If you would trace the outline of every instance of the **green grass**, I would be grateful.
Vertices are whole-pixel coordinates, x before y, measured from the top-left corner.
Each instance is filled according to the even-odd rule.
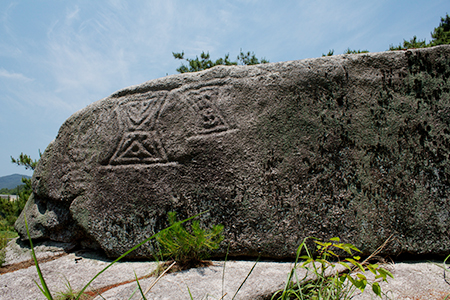
[[[7,242],[7,238],[3,236],[0,236],[0,267],[2,267],[5,262],[5,253],[4,249],[6,246]]]
[[[176,212],[169,212],[168,217],[170,225],[168,229],[157,234],[156,239],[160,246],[159,257],[162,259],[171,259],[175,261],[181,266],[186,266],[187,269],[192,266],[201,265],[203,260],[208,258],[211,251],[217,249],[224,238],[222,234],[223,229],[223,225],[215,225],[210,229],[204,229],[200,227],[199,221],[193,220],[189,231],[180,223],[176,221]]]
[[[353,255],[360,250],[351,244],[341,243],[339,238],[333,238],[327,242],[323,242],[314,238],[305,238],[298,248],[294,266],[289,274],[284,289],[276,292],[271,299],[275,300],[298,299],[304,300],[309,299],[314,300],[351,299],[356,290],[364,291],[366,287],[370,286],[375,294],[380,297],[384,295],[378,282],[369,282],[363,272],[367,271],[373,272],[376,278],[387,282],[387,277],[393,277],[391,273],[375,264],[367,263],[368,259],[360,263],[360,256]],[[74,292],[67,281],[67,291],[58,293],[59,298],[54,298],[44,279],[35,255],[32,241],[29,234],[26,218],[25,223],[34,261],[41,284],[36,283],[44,296],[49,300],[75,300],[84,298],[86,290],[96,278],[114,264],[142,245],[153,239],[162,239],[177,238],[176,232],[186,235],[186,229],[181,225],[199,215],[180,221],[176,221],[175,214],[172,213],[171,226],[146,239],[126,252],[107,266],[93,277],[80,291]],[[144,292],[135,273],[137,286],[129,299],[138,291],[141,295],[142,299],[146,299],[145,295],[158,281],[165,274],[166,270]],[[258,262],[257,260],[232,298],[234,299],[252,272]],[[214,228],[211,231],[203,231],[202,239],[209,233],[219,236],[223,228]],[[309,250],[307,240],[313,240],[316,246],[315,252]],[[298,278],[297,269],[306,270],[306,275],[302,278]],[[339,251],[348,254],[342,261],[338,254]],[[344,266],[345,272],[337,271],[337,265]],[[191,230],[198,230],[197,224]],[[187,287],[191,299],[193,299],[188,286]],[[193,233],[190,239],[197,236]],[[224,239],[220,237],[216,241]],[[225,263],[223,272],[225,274]],[[170,267],[174,266],[176,261]]]
[[[122,259],[130,253],[151,240],[155,238],[159,234],[163,233],[171,229],[176,225],[180,225],[193,219],[198,216],[202,214],[202,213],[186,219],[182,221],[179,221],[165,229],[156,234],[155,234],[136,245],[109,264],[92,278],[78,293],[74,299],[75,300],[82,299],[84,296],[86,290],[95,279],[117,262]],[[42,293],[48,300],[52,300],[54,299],[52,294],[49,290],[39,266],[34,250],[33,244],[30,236],[27,221],[24,215],[25,224],[27,231],[28,236],[31,249],[31,254],[35,264],[36,268],[41,283],[41,287],[37,282],[36,284],[39,288]]]
[[[8,239],[12,239],[16,237],[18,237],[18,233],[15,231],[0,231],[0,237],[4,237]]]
[[[77,299],[78,293],[75,291],[73,289],[69,281],[65,278],[66,282],[66,291],[62,292],[58,292],[56,297],[55,300],[72,300]],[[88,300],[92,298],[88,295],[83,293],[83,294],[80,295],[78,299],[83,300]]]
[[[351,244],[345,243],[341,243],[339,238],[336,237],[327,242],[320,241],[313,237],[307,237],[297,249],[297,254],[294,266],[289,275],[284,289],[276,292],[271,299],[276,300],[297,299],[306,300],[333,299],[338,300],[342,299],[347,300],[351,299],[357,290],[364,291],[368,285],[371,286],[373,293],[381,298],[383,294],[380,286],[378,282],[368,282],[364,272],[369,271],[375,275],[375,280],[380,278],[386,282],[388,276],[394,278],[391,273],[375,264],[367,264],[367,258],[364,262],[360,262],[360,257],[353,254],[361,251]],[[307,245],[307,240],[313,240],[316,245],[316,251],[312,252]],[[304,278],[298,279],[296,271],[297,269],[302,269],[306,271]],[[348,257],[341,260],[337,253],[340,251],[346,253]],[[344,267],[343,271],[338,271],[336,267],[340,265]]]
[[[0,267],[2,267],[5,261],[5,253],[4,248],[6,247],[7,243],[9,240],[18,236],[17,232],[13,231],[0,231]]]

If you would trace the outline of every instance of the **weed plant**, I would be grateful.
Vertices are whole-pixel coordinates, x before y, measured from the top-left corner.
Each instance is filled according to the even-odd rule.
[[[64,292],[58,292],[55,300],[72,300],[77,299],[77,298],[78,294],[76,291],[74,291],[69,281],[65,277],[66,285],[66,291]],[[83,300],[89,300],[90,298],[90,296],[84,293],[80,295],[80,296],[78,299]]]
[[[2,267],[5,262],[5,248],[8,240],[6,235],[4,234],[0,234],[0,267]]]
[[[224,238],[222,234],[223,229],[223,225],[215,225],[209,230],[202,229],[200,226],[199,221],[195,220],[192,223],[189,232],[181,223],[176,221],[176,212],[169,212],[168,215],[170,226],[167,230],[162,231],[155,237],[161,247],[160,248],[159,256],[163,259],[171,259],[177,262],[180,266],[184,267],[196,266],[209,257],[211,251],[217,249]]]
[[[380,279],[386,282],[388,276],[393,278],[391,273],[375,264],[368,264],[359,262],[360,256],[354,256],[352,252],[360,252],[356,247],[350,244],[340,243],[339,238],[333,238],[328,242],[322,242],[314,238],[306,238],[298,248],[294,267],[289,274],[285,288],[275,293],[271,299],[275,300],[296,299],[312,299],[316,300],[329,299],[351,299],[356,290],[364,291],[367,285],[371,286],[374,293],[381,298],[382,292],[378,282],[369,283],[363,271],[370,270],[375,276],[375,280]],[[163,245],[167,243],[170,247],[164,250],[167,256],[189,261],[192,254],[197,260],[206,256],[206,250],[216,249],[223,238],[220,234],[224,226],[216,225],[210,230],[201,230],[197,222],[193,222],[191,227],[192,233],[190,233],[181,225],[185,222],[189,221],[198,216],[197,215],[182,221],[176,221],[176,214],[172,213],[168,216],[171,226],[146,239],[126,252],[107,266],[93,277],[79,292],[75,292],[67,281],[67,292],[59,293],[58,298],[54,298],[48,288],[36,258],[31,238],[29,234],[27,222],[25,216],[25,223],[30,244],[32,256],[42,285],[36,283],[43,295],[49,300],[83,300],[86,296],[85,291],[96,278],[114,264],[142,245],[155,238]],[[147,300],[145,296],[164,274],[178,262],[174,261],[144,292],[135,273],[137,287],[129,298],[130,300],[138,290],[143,300]],[[313,255],[306,245],[307,239],[314,239],[317,255]],[[256,266],[256,262],[232,298],[233,300]],[[343,251],[352,256],[341,261],[336,252]],[[296,269],[303,269],[307,271],[305,276],[299,280]],[[339,272],[335,269],[337,265],[345,266],[345,272]],[[189,245],[184,252],[180,252],[185,244]],[[188,286],[187,287],[190,299],[194,300]],[[301,255],[303,249],[307,255]],[[202,253],[194,253],[195,249]],[[338,260],[334,264],[331,259]],[[225,295],[222,290],[222,300]]]
[[[351,299],[356,290],[364,291],[367,285],[371,286],[373,291],[377,296],[381,297],[382,293],[381,288],[378,282],[369,283],[364,273],[367,270],[373,273],[376,279],[387,281],[387,276],[393,278],[391,273],[375,264],[359,263],[360,257],[353,255],[353,252],[362,252],[351,244],[341,243],[339,238],[333,238],[328,242],[322,242],[312,237],[305,239],[298,248],[294,266],[289,275],[284,289],[277,292],[273,295],[271,299],[281,300],[290,299],[309,299],[313,300],[332,299]],[[307,239],[313,239],[316,245],[316,256],[307,246]],[[339,259],[338,251],[343,251],[352,257],[342,260]],[[296,272],[297,269],[305,269],[306,273],[303,278],[299,279]],[[339,272],[336,267],[339,265],[345,267],[344,272]],[[303,248],[307,255],[301,255]],[[333,263],[331,259],[338,261]],[[353,273],[356,269],[357,273]]]
[[[159,234],[171,229],[174,225],[180,225],[185,222],[189,221],[202,214],[199,214],[181,221],[177,222],[171,226],[161,231],[157,234],[155,234],[141,242],[127,251],[115,260],[109,264],[102,270],[93,277],[75,296],[72,300],[82,300],[85,295],[86,290],[95,279],[117,262],[122,259],[130,253],[146,243],[153,239]],[[25,224],[30,245],[32,258],[33,258],[36,268],[41,283],[41,287],[36,281],[36,284],[40,290],[43,295],[49,300],[53,300],[58,298],[54,298],[47,285],[41,271],[35,254],[33,244],[29,232],[26,216],[24,216]],[[136,278],[139,289],[144,299],[146,299],[145,296],[140,287],[139,282]],[[135,294],[133,293],[129,299]]]

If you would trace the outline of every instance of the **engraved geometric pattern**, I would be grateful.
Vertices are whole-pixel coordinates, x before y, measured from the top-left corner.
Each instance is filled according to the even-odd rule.
[[[127,114],[130,119],[133,123],[134,125],[138,125],[142,123],[142,122],[148,115],[147,111],[149,110],[151,102],[145,101],[136,101],[127,104]]]
[[[128,131],[135,130],[151,130],[154,128],[156,120],[158,117],[159,111],[164,99],[155,98],[148,100],[142,100],[134,101],[123,104],[124,107],[122,111],[126,111],[124,118],[125,123],[127,126]]]
[[[193,105],[193,108],[197,111],[198,115],[198,122],[200,129],[200,134],[203,134],[215,132],[226,131],[228,127],[224,119],[221,115],[218,110],[213,104],[210,100],[210,95],[206,94],[197,94],[188,96],[188,98]]]
[[[121,109],[118,110],[120,119],[125,127],[126,132],[122,138],[119,145],[109,161],[109,165],[145,164],[164,163],[168,161],[166,152],[162,143],[156,127],[162,105],[165,101],[166,93],[154,95],[149,98],[129,101],[121,104]],[[212,89],[188,92],[185,98],[189,104],[190,108],[196,112],[197,133],[202,135],[216,132],[228,131],[228,126],[220,112],[213,102],[211,96],[218,96]]]
[[[147,163],[157,163],[166,162],[167,160],[166,154],[156,131],[145,132],[141,131],[136,131],[134,132],[130,132],[125,135],[122,140],[119,147],[111,158],[110,163],[112,165],[132,164]]]

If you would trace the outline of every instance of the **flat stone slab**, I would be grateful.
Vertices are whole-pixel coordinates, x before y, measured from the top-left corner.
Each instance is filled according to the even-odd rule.
[[[444,270],[441,262],[411,262],[409,263],[403,263],[387,264],[382,266],[393,274],[394,279],[389,279],[388,282],[380,282],[380,286],[390,299],[403,300],[424,300],[431,299],[441,300],[450,294],[450,271],[447,271],[446,277],[447,281],[444,278]],[[374,299],[370,289],[366,289],[362,295],[359,293],[352,299],[359,300]],[[365,273],[369,280],[374,280],[372,274]]]
[[[146,296],[149,299],[190,299],[189,292],[194,299],[220,299],[224,295],[223,299],[231,299],[236,295],[235,299],[265,299],[275,291],[283,288],[288,275],[294,263],[264,262],[259,262],[255,265],[254,261],[229,261],[225,263],[222,261],[214,261],[213,266],[209,267],[188,270],[166,275],[159,280]],[[106,299],[129,299],[130,295],[136,290],[137,284],[134,282],[111,289],[101,295]],[[152,284],[155,278],[149,278],[139,282],[144,291]],[[139,291],[130,299],[142,299]],[[102,299],[99,295],[95,300],[100,300]]]
[[[189,290],[194,299],[220,299],[222,295],[226,293],[224,299],[232,299],[248,272],[253,266],[254,262],[230,261],[227,265],[224,279],[225,285],[223,292],[221,288],[223,269],[223,262],[216,262],[213,267],[198,269],[194,269],[174,274],[170,274],[162,278],[151,290],[147,295],[147,299],[190,299]],[[394,279],[389,278],[388,282],[379,282],[385,295],[382,299],[415,300],[441,300],[450,294],[450,285],[444,280],[443,269],[434,263],[426,262],[416,262],[412,263],[402,263],[388,264],[382,265],[394,275]],[[289,263],[259,262],[253,271],[237,294],[235,299],[270,299],[274,292],[283,288],[289,272],[293,264]],[[128,299],[136,288],[136,283],[131,283],[106,291],[101,297],[110,300]],[[357,291],[352,299],[359,300],[377,299],[369,286],[363,293]],[[150,278],[139,282],[144,290],[154,279]],[[369,273],[365,273],[371,282],[375,279]],[[139,294],[130,299],[141,299]],[[298,277],[303,275],[300,271]],[[95,300],[101,300],[98,296]]]
[[[30,263],[31,257],[31,249],[29,246],[28,241],[22,242],[17,237],[8,243],[5,254],[5,262],[3,265],[3,267],[17,266],[18,264],[25,265]],[[60,256],[66,255],[68,251],[72,250],[76,245],[69,243],[65,243],[50,241],[44,241],[46,242],[36,243],[34,248],[36,256],[39,261],[52,260]]]
[[[64,292],[68,290],[68,282],[74,291],[80,290],[86,284],[99,272],[107,266],[111,261],[92,252],[76,252],[74,253],[69,253],[63,256],[55,255],[53,260],[40,263],[40,267],[49,288],[53,295],[56,296],[58,292]],[[6,273],[0,274],[0,299],[46,299],[40,291],[35,282],[40,282],[35,266],[34,265]],[[97,278],[90,286],[89,291],[105,288],[109,286],[126,282],[134,279],[135,273],[138,277],[142,277],[154,271],[157,265],[157,262],[120,262],[115,264]]]
[[[236,295],[235,299],[270,299],[274,292],[283,288],[293,264],[289,262],[259,262],[255,265],[254,261],[213,261],[213,266],[198,268],[164,275],[147,294],[147,299],[190,299],[189,291],[194,299],[221,299],[231,299]],[[40,266],[50,290],[55,297],[58,292],[68,291],[68,281],[73,290],[79,290],[112,261],[94,252],[79,252],[61,254],[55,247],[37,245],[36,250],[43,261]],[[441,263],[423,262],[383,264],[395,277],[379,284],[390,299],[440,300],[450,293],[450,286],[444,278],[444,270]],[[135,292],[131,299],[140,299],[134,274],[139,278],[143,291],[155,281],[155,277],[145,278],[157,268],[157,262],[125,261],[115,264],[93,281],[88,291],[98,291],[104,299],[128,299]],[[45,299],[36,284],[39,280],[35,266],[33,265],[5,273],[5,268],[0,268],[0,298],[25,300]],[[374,295],[368,287],[363,294],[357,292],[353,299],[358,300],[375,299]],[[18,265],[24,262],[10,264],[7,258],[7,266]],[[371,274],[366,274],[370,281],[375,280]],[[297,275],[301,278],[305,274],[298,270]],[[18,248],[11,242],[7,248]],[[98,296],[94,300],[103,299]]]

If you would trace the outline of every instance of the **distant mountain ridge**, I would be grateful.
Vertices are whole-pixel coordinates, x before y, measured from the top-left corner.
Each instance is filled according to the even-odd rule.
[[[29,178],[31,178],[31,176],[19,174],[11,174],[13,175],[9,175],[0,177],[0,189],[5,188],[11,189],[16,187],[19,185],[23,184],[22,181],[22,177]]]

